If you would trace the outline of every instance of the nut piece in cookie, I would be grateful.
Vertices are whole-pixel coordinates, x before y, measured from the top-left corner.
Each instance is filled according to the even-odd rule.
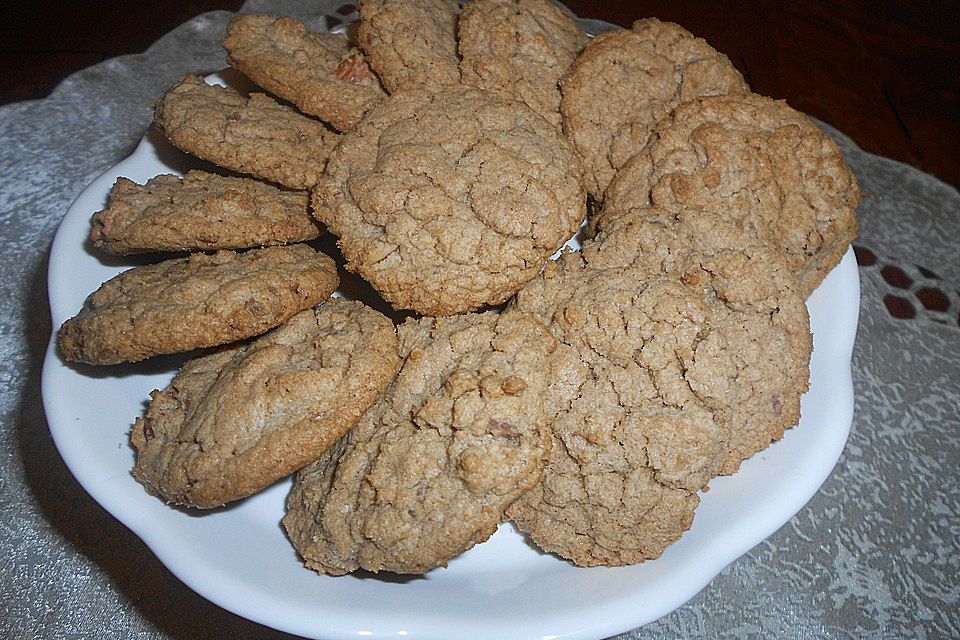
[[[392,380],[399,365],[396,334],[391,320],[358,302],[337,300],[303,311],[278,328],[252,342],[232,347],[186,362],[166,390],[154,392],[144,420],[138,418],[130,435],[138,454],[133,474],[149,491],[177,504],[208,509],[249,495],[321,457],[323,453],[352,427]]]
[[[363,53],[351,47],[345,35],[312,33],[302,23],[287,17],[278,18],[254,14],[245,14],[232,18],[222,45],[227,49],[229,64],[242,72],[258,85],[293,104],[304,113],[318,117],[341,131],[349,131],[369,108],[386,96],[379,80],[369,67]]]
[[[90,239],[98,249],[118,255],[163,251],[188,251],[249,248],[301,242],[319,237],[322,228],[309,212],[309,196],[304,192],[283,190],[263,182],[192,170],[182,178],[172,175],[158,175],[142,186],[121,176],[110,190],[107,208],[94,214],[91,221]]]
[[[561,82],[564,131],[583,158],[587,191],[600,200],[615,172],[642,148],[656,122],[670,113],[678,103],[700,96],[745,92],[750,91],[742,77],[726,57],[678,25],[651,18],[635,22],[632,29],[605,32],[589,43]]]
[[[349,269],[361,275],[397,309],[411,309],[423,315],[452,315],[503,302],[537,274],[544,263],[577,229],[585,214],[585,195],[581,187],[579,163],[570,145],[552,126],[521,103],[502,99],[474,87],[460,87],[439,93],[408,91],[396,93],[372,109],[355,129],[345,134],[312,198],[314,213],[338,238]]]
[[[597,236],[583,246],[584,258],[595,268],[633,271],[643,277],[672,277],[700,290],[723,317],[722,322],[715,322],[712,330],[721,333],[736,372],[732,379],[733,391],[727,412],[731,420],[729,436],[724,439],[720,473],[735,473],[741,461],[766,448],[771,442],[781,438],[786,428],[796,425],[800,417],[800,397],[808,389],[809,363],[812,346],[808,314],[797,284],[778,251],[761,242],[720,215],[703,211],[685,210],[678,213],[653,209],[602,218]]]
[[[861,197],[856,180],[848,168],[838,146],[805,115],[790,108],[786,103],[754,94],[706,97],[679,105],[673,115],[658,124],[646,147],[621,169],[607,191],[603,208],[617,213],[653,206],[671,208],[697,208],[721,213],[779,251],[796,278],[803,296],[807,297],[838,262],[858,232],[855,210]]]
[[[359,0],[358,9],[361,20],[357,34],[358,42],[369,58],[370,65],[380,77],[384,87],[391,93],[403,88],[423,87],[434,88],[456,84],[460,82],[459,60],[457,52],[457,27],[460,10],[457,0]]]
[[[587,37],[570,16],[550,0],[477,0],[464,7],[459,24],[459,49],[462,59],[460,66],[464,83],[482,88],[501,96],[522,101],[557,127],[561,128],[559,82],[586,44]]]
[[[255,93],[245,97],[230,89],[207,84],[197,76],[188,76],[168,91],[156,106],[155,123],[168,139],[180,149],[229,170],[247,174],[294,189],[312,188],[324,170],[328,158],[339,137],[321,123],[309,118],[263,94]]]
[[[716,473],[731,421],[723,409],[728,406],[735,370],[722,333],[716,331],[722,317],[697,287],[690,287],[676,278],[646,277],[626,269],[593,269],[579,253],[567,253],[520,291],[512,307],[539,316],[573,356],[552,380],[548,400],[558,415],[551,428],[554,442],[541,483],[511,506],[506,514],[542,548],[582,566],[631,564],[657,557],[690,527],[699,501],[697,493]]]
[[[399,327],[402,367],[395,381],[352,431],[317,462],[297,474],[283,523],[292,542],[310,568],[337,576],[361,568],[375,572],[422,573],[441,565],[492,535],[503,516],[504,509],[538,481],[550,443],[543,399],[556,340],[542,324],[517,311],[499,316],[491,313],[411,320]]]
[[[305,245],[299,244],[282,247],[270,247],[239,253],[220,251],[211,255],[201,253],[127,270],[104,283],[88,297],[78,315],[64,322],[57,337],[60,350],[66,360],[100,365],[139,361],[156,355],[183,352],[227,343],[258,335],[281,324],[295,314],[328,298],[338,285],[336,265],[331,258]]]

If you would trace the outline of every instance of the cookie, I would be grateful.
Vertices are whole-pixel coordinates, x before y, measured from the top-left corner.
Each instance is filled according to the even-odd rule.
[[[698,208],[722,213],[779,250],[794,274],[806,298],[839,261],[857,233],[856,209],[860,195],[856,179],[848,168],[837,145],[803,114],[790,108],[785,102],[751,94],[703,98],[679,105],[673,115],[659,124],[644,151],[624,166],[608,189],[603,207],[617,213],[652,206]]]
[[[112,254],[121,255],[161,251],[188,251],[249,248],[301,242],[318,237],[323,229],[309,212],[309,196],[303,191],[287,191],[259,181],[218,175],[193,169],[182,178],[172,175],[159,175],[140,185],[126,178],[119,178],[109,192],[107,208],[94,214],[91,221],[90,240],[98,249]]]
[[[144,419],[137,419],[130,436],[138,457],[132,473],[150,492],[179,505],[209,508],[253,494],[315,460],[348,431],[391,382],[399,365],[396,334],[391,320],[358,302],[335,300],[297,314],[281,326],[253,341],[191,360],[183,366],[166,389],[154,392]]]
[[[459,20],[459,51],[462,58],[460,65],[463,82],[489,91],[501,96],[522,101],[557,127],[561,128],[559,80],[568,70],[587,42],[586,34],[578,27],[571,16],[549,0],[478,0],[465,6]]]
[[[592,267],[676,278],[700,291],[722,311],[723,321],[711,328],[722,333],[736,372],[732,379],[734,392],[729,407],[731,430],[723,445],[724,452],[720,473],[735,473],[743,459],[749,458],[783,436],[784,430],[797,424],[800,418],[800,397],[808,388],[810,354],[812,347],[809,319],[801,291],[780,253],[717,214],[691,210],[677,212],[643,210],[628,214],[601,218],[597,238],[584,244],[583,255]]]
[[[579,164],[571,147],[552,126],[520,102],[507,101],[474,87],[460,87],[443,92],[401,91],[374,107],[354,130],[345,134],[312,198],[314,213],[338,238],[348,269],[361,275],[397,309],[410,309],[424,315],[451,315],[501,303],[537,274],[544,262],[572,235],[585,215],[585,195],[581,188]]]
[[[579,254],[565,254],[519,292],[513,307],[540,317],[563,345],[573,350],[577,357],[553,377],[547,400],[558,415],[551,428],[554,441],[541,483],[514,503],[506,513],[538,546],[582,566],[631,564],[657,557],[690,527],[699,501],[697,493],[718,470],[722,444],[730,427],[725,412],[735,371],[721,333],[714,330],[722,316],[699,291],[675,278],[649,277],[623,269],[594,269]]]
[[[261,87],[293,104],[302,112],[319,118],[341,131],[349,131],[368,109],[386,96],[379,80],[369,67],[363,53],[352,47],[343,34],[321,34],[308,31],[303,23],[292,19],[245,13],[234,18],[229,23],[223,45],[228,53],[228,63],[243,73]]]
[[[60,350],[66,360],[100,365],[139,361],[155,355],[184,352],[199,348],[219,345],[257,335],[279,325],[295,314],[328,298],[338,285],[336,266],[331,258],[303,244],[250,250],[241,254],[226,250],[211,254],[200,253],[128,270],[107,281],[88,297],[78,315],[64,322],[57,337]]]
[[[521,313],[496,314],[490,312],[449,318],[409,320],[398,328],[403,365],[395,381],[352,431],[317,462],[297,474],[282,524],[309,568],[336,576],[361,568],[374,572],[421,573],[446,564],[449,559],[490,537],[500,522],[505,508],[538,481],[550,443],[542,398],[549,373],[549,361],[558,343],[542,324]]]
[[[587,191],[597,199],[601,199],[607,186],[617,170],[642,148],[655,123],[672,112],[677,103],[701,96],[745,92],[749,90],[743,78],[726,57],[678,25],[651,18],[635,22],[632,29],[606,32],[591,40],[561,82],[562,98],[560,106],[565,132],[583,158]]]
[[[170,141],[180,149],[229,170],[247,174],[294,189],[312,188],[325,168],[327,160],[339,136],[325,128],[323,124],[305,116],[263,94],[255,93],[245,97],[228,88],[209,85],[197,76],[188,76],[168,91],[156,107],[155,123]]]
[[[460,82],[459,60],[457,52],[457,26],[460,9],[457,0],[358,0],[358,10],[361,20],[357,33],[358,42],[368,56],[370,65],[377,73],[388,92],[393,93],[403,88],[423,87],[434,88],[456,84]]]

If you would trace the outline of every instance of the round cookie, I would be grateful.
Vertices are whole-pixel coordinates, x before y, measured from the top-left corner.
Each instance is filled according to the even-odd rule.
[[[308,117],[264,94],[256,93],[244,96],[231,89],[207,84],[200,77],[188,75],[166,93],[155,108],[155,123],[171,143],[180,149],[229,170],[254,176],[293,189],[306,189],[312,187],[322,173],[339,136],[314,119]]]
[[[808,389],[809,363],[812,346],[808,314],[796,282],[779,253],[717,214],[690,210],[672,213],[654,209],[601,218],[597,236],[583,246],[584,259],[594,268],[631,271],[645,277],[672,277],[698,289],[722,311],[723,321],[714,327],[722,336],[734,364],[733,392],[728,411],[731,420],[729,437],[724,439],[720,473],[734,473],[743,460],[766,448],[771,442],[781,438],[786,428],[796,425],[800,417],[800,397]]]
[[[786,103],[754,94],[703,98],[679,105],[672,116],[659,123],[647,146],[621,169],[607,191],[603,207],[616,213],[653,206],[707,209],[725,215],[776,248],[796,277],[804,297],[808,296],[842,257],[857,232],[856,210],[860,195],[856,179],[848,169],[838,146],[803,114],[790,108]]]
[[[439,93],[416,91],[396,93],[371,110],[355,129],[345,134],[312,196],[314,213],[338,238],[348,269],[361,275],[397,309],[411,309],[423,315],[452,315],[503,302],[537,274],[547,258],[575,233],[585,214],[585,195],[581,188],[579,164],[571,147],[556,130],[522,103],[505,100],[474,87],[460,87]]]
[[[392,380],[399,366],[396,334],[391,320],[358,302],[335,300],[297,314],[282,326],[248,344],[239,345],[187,362],[164,391],[154,391],[144,419],[137,418],[130,436],[138,454],[133,474],[149,491],[173,503],[204,508],[214,507],[252,494],[317,459],[357,422]]]
[[[460,65],[463,82],[524,103],[561,129],[559,80],[568,70],[587,42],[587,37],[570,15],[549,0],[478,0],[464,6],[459,23],[459,49],[462,59]]]
[[[382,398],[368,410],[357,426],[319,461],[299,472],[288,500],[284,528],[309,567],[335,576],[361,568],[374,572],[421,573],[446,564],[449,559],[490,537],[502,519],[504,509],[539,480],[550,443],[543,397],[557,341],[541,323],[518,311],[501,315],[490,312],[446,318],[409,320],[399,328],[402,369]]]
[[[223,344],[257,335],[279,325],[295,314],[328,298],[338,285],[336,265],[331,258],[303,244],[250,250],[244,253],[221,251],[211,255],[201,253],[127,270],[104,283],[86,299],[80,312],[61,326],[58,337],[59,350],[67,360],[92,364],[113,364],[138,361],[155,355],[176,353]]]
[[[370,65],[377,73],[388,92],[393,93],[403,88],[435,88],[460,83],[459,59],[457,53],[457,26],[460,9],[457,0],[359,0],[357,4],[361,20],[357,33],[358,42],[368,56]]]
[[[191,170],[182,178],[172,175],[159,175],[140,185],[126,178],[120,177],[110,190],[107,208],[94,214],[91,221],[90,240],[99,250],[118,255],[164,251],[187,251],[246,248],[294,243],[314,239],[320,235],[322,228],[310,213],[308,193],[300,191],[288,191],[260,181]]]
[[[651,18],[634,22],[632,29],[606,32],[591,41],[561,82],[564,131],[584,160],[585,180],[588,193],[600,200],[616,171],[641,149],[656,122],[669,114],[678,103],[701,96],[750,91],[742,77],[726,57],[676,24]]]
[[[362,53],[351,47],[345,35],[313,33],[307,30],[303,23],[290,18],[251,14],[238,15],[230,21],[223,44],[228,53],[228,63],[245,74],[258,85],[295,105],[304,113],[318,117],[341,131],[349,131],[368,109],[387,95],[378,78],[372,73]]]
[[[727,407],[735,371],[718,325],[723,314],[698,290],[673,277],[650,277],[625,269],[595,269],[578,253],[564,255],[518,293],[514,306],[542,318],[559,340],[577,354],[578,360],[554,377],[548,398],[558,415],[551,429],[555,441],[541,483],[509,508],[507,515],[541,547],[583,566],[632,564],[657,557],[690,527],[699,499],[697,493],[717,471],[729,426]]]

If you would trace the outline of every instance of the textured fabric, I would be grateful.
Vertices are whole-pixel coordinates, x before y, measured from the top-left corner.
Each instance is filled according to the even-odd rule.
[[[834,472],[814,499],[781,530],[722,572],[705,590],[673,613],[623,638],[749,637],[816,638],[960,637],[960,550],[957,537],[960,518],[960,308],[960,193],[934,178],[907,166],[862,152],[840,133],[826,128],[844,150],[867,195],[859,209],[861,254],[875,260],[862,268],[861,322],[853,362],[856,403],[851,439]],[[201,598],[173,577],[134,535],[105,512],[80,487],[60,460],[46,425],[39,399],[40,367],[51,329],[46,298],[47,253],[56,227],[72,200],[95,176],[130,153],[150,122],[153,103],[184,73],[208,73],[224,67],[224,53],[218,44],[231,13],[215,12],[199,16],[161,39],[145,53],[110,60],[71,76],[47,99],[0,107],[0,300],[0,508],[0,636],[7,638],[291,638],[224,611]],[[337,2],[251,1],[242,10],[291,15],[318,29],[324,25],[323,11],[336,15]],[[906,300],[914,317],[898,319],[890,310],[904,307],[889,296]],[[900,280],[890,266],[898,267],[911,283]]]

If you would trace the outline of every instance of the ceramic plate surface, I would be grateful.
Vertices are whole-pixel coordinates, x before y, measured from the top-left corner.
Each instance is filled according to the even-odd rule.
[[[725,567],[782,526],[814,495],[839,458],[851,425],[853,401],[850,365],[859,309],[859,276],[852,250],[843,259],[808,300],[814,338],[810,391],[802,398],[802,422],[777,443],[744,464],[738,474],[713,480],[698,509],[692,528],[659,559],[634,566],[614,568],[579,568],[535,549],[509,525],[503,525],[489,541],[422,577],[321,576],[304,568],[280,527],[289,480],[225,509],[199,515],[171,508],[145,492],[129,473],[135,457],[128,440],[129,425],[144,411],[150,390],[165,387],[184,357],[164,357],[135,365],[98,368],[65,364],[51,339],[43,369],[42,394],[49,425],[56,444],[68,467],[92,497],[145,541],[161,561],[191,589],[228,610],[271,627],[313,638],[448,638],[467,634],[473,638],[603,638],[655,620],[689,600]],[[78,312],[86,296],[104,281],[135,263],[100,256],[86,241],[91,213],[104,207],[109,189],[119,175],[141,183],[160,173],[182,173],[187,167],[185,156],[154,136],[146,137],[131,156],[101,175],[77,198],[61,224],[52,247],[49,268],[49,294],[54,328]]]

